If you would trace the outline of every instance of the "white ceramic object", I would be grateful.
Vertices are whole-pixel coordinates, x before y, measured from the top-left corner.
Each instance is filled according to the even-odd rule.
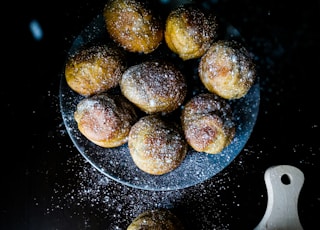
[[[273,166],[267,169],[265,173],[264,178],[267,189],[268,199],[266,211],[261,221],[254,230],[302,230],[303,228],[300,222],[298,212],[298,200],[300,192],[304,182],[304,175],[302,171],[297,168],[293,166],[287,165],[281,165],[277,166]]]

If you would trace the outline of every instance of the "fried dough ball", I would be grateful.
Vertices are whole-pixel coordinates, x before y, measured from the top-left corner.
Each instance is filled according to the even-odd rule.
[[[128,141],[129,132],[132,126],[138,119],[136,109],[133,104],[128,101],[125,97],[120,94],[118,95],[105,93],[98,94],[82,99],[78,104],[74,113],[74,117],[80,132],[88,139],[97,145],[110,148],[120,146]]]
[[[167,209],[155,209],[153,210],[148,210],[138,215],[130,224],[127,228],[127,230],[183,230],[185,229],[180,219],[169,210]]]
[[[128,51],[147,54],[155,50],[161,43],[163,39],[163,33],[164,27],[159,17],[157,17],[151,7],[145,1],[137,0],[108,0],[104,8],[103,13],[107,30],[111,38],[125,49]]]
[[[186,4],[178,7],[172,10],[168,16],[166,20],[165,29],[165,40],[169,48],[181,58],[184,60],[192,59],[201,57],[209,48],[213,42],[217,35],[217,23],[216,18],[211,12],[210,14],[191,4]]]
[[[152,60],[154,61],[146,61],[130,67],[124,72],[120,81],[120,88],[123,95],[130,101],[143,111],[149,114],[160,113],[164,114],[172,112],[182,104],[186,96],[187,90],[187,85],[185,77],[182,73],[174,64],[168,62]]]
[[[147,173],[154,175],[162,175],[176,169],[182,162],[186,156],[188,145],[184,138],[181,127],[177,122],[165,120],[162,116],[153,114],[154,115],[147,115],[140,118],[140,120],[133,125],[129,133],[128,146],[131,155],[134,162],[138,168]]]
[[[246,95],[249,90],[254,83],[256,76],[255,66],[251,57],[250,54],[245,47],[238,42],[231,40],[221,40],[214,43],[206,53],[206,54],[201,57],[198,70],[201,81],[208,90],[226,99],[238,99]]]
[[[124,54],[121,50],[114,46],[103,44],[96,44],[94,45],[88,45],[81,48],[76,52],[68,56],[65,68],[65,73],[66,81],[70,88],[81,95],[88,96],[108,90],[118,85],[123,72],[126,67]]]
[[[194,150],[211,154],[216,154],[221,152],[224,148],[230,144],[235,134],[235,125],[232,118],[232,111],[231,107],[226,100],[211,93],[202,93],[195,96],[188,101],[182,111],[181,116],[181,122],[185,137],[188,143]]]

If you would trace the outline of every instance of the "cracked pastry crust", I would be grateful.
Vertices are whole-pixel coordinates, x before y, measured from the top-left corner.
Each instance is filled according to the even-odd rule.
[[[161,43],[163,39],[163,24],[160,19],[146,2],[139,0],[109,0],[105,5],[103,12],[106,28],[111,38],[126,50],[132,52],[148,54],[155,50]]]
[[[107,94],[106,92],[98,94],[82,99],[78,104],[74,113],[74,118],[77,123],[79,131],[88,139],[99,146],[108,148],[117,147],[127,142],[129,133],[132,126],[138,119],[138,117],[134,105],[121,95]]]
[[[209,48],[213,42],[217,35],[217,23],[216,18],[211,12],[210,14],[201,9],[193,4],[186,4],[178,7],[172,10],[168,16],[166,20],[165,27],[165,40],[169,48],[181,58],[185,60],[193,59],[201,57]]]
[[[235,134],[235,125],[232,118],[232,112],[231,107],[226,100],[211,93],[203,93],[195,96],[188,101],[182,111],[181,116],[182,129],[183,129],[185,137],[188,143],[194,150],[211,154],[216,154],[221,152],[224,148],[230,144]]]
[[[182,133],[181,126],[177,123],[172,121],[166,120],[159,115],[147,115],[140,118],[140,120],[133,125],[129,134],[128,145],[130,153],[134,162],[138,168],[147,173],[154,175],[162,175],[176,169],[183,161],[186,155],[188,146]]]
[[[226,99],[238,99],[246,95],[256,79],[256,70],[252,58],[246,48],[238,42],[231,40],[220,40],[211,45],[211,46],[207,52],[201,58],[198,70],[199,76],[204,86],[210,91]]]
[[[103,44],[96,44],[94,45],[88,45],[81,48],[76,52],[68,56],[65,68],[65,75],[67,83],[71,89],[83,96],[90,96],[110,89],[118,85],[122,74],[126,67],[124,54],[121,50],[114,46]]]

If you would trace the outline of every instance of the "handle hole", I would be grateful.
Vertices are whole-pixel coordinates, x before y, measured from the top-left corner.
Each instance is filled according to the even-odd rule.
[[[291,182],[290,178],[287,174],[283,174],[281,177],[281,182],[286,185],[290,184]]]

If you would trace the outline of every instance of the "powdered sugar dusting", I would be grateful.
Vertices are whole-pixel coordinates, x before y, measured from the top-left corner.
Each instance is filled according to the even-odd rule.
[[[186,79],[182,74],[179,69],[170,63],[168,63],[161,61],[147,61],[128,68],[124,73],[120,82],[121,91],[128,99],[144,111],[148,113],[168,113],[178,108],[183,102],[185,98],[187,89]]]

